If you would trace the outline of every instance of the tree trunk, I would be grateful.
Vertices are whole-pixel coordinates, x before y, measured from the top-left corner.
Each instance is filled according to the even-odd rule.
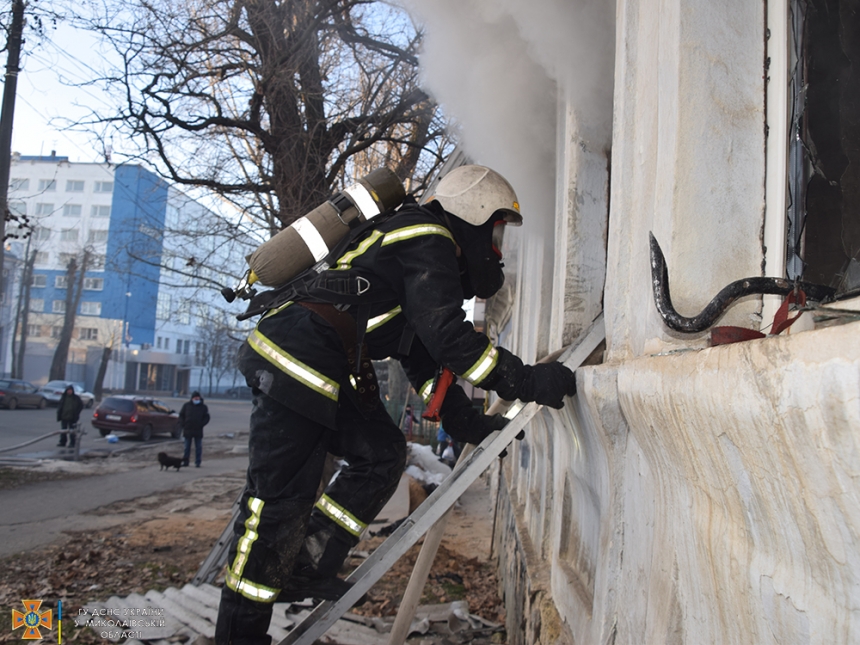
[[[24,372],[24,361],[27,337],[28,320],[30,305],[31,282],[36,255],[35,249],[26,260],[22,275],[21,292],[19,296],[19,302],[24,301],[21,307],[20,328],[20,340],[19,349],[17,355],[13,361],[13,378],[22,379]]]
[[[100,402],[103,396],[103,383],[106,373],[107,367],[111,357],[112,351],[112,346],[104,346],[94,385],[93,393],[96,402]]]
[[[66,371],[69,351],[73,333],[77,309],[82,295],[83,283],[88,262],[89,254],[85,250],[79,272],[77,268],[77,263],[75,259],[70,260],[67,271],[67,290],[65,302],[66,306],[62,331],[53,358],[49,374],[49,380],[64,380]]]

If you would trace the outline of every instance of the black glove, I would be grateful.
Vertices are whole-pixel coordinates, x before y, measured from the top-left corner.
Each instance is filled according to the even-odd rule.
[[[558,362],[525,366],[519,358],[503,348],[497,348],[499,354],[498,363],[487,379],[477,385],[482,388],[495,390],[504,400],[520,400],[526,402],[532,401],[558,409],[562,409],[564,396],[573,396],[576,392],[576,382],[574,372]]]
[[[462,388],[456,385],[452,385],[446,394],[441,410],[442,424],[445,430],[454,440],[477,445],[493,432],[502,429],[509,420],[501,415],[484,415],[474,407]]]
[[[558,362],[529,366],[524,366],[524,377],[519,389],[518,398],[523,401],[533,401],[557,409],[563,408],[564,404],[563,397],[576,394],[576,379],[573,371]]]
[[[494,432],[503,428],[509,420],[500,414],[490,415],[484,415],[473,407],[461,409],[456,415],[443,416],[443,426],[446,432],[454,439],[458,441],[478,445],[488,436]]]

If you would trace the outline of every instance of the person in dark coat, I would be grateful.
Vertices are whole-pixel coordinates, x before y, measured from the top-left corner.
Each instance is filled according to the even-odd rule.
[[[179,414],[180,423],[183,429],[183,435],[185,443],[183,461],[184,467],[189,465],[190,452],[192,439],[195,445],[195,466],[200,468],[202,457],[202,447],[203,429],[210,421],[208,410],[199,392],[195,391],[191,394],[191,399],[183,405]]]
[[[72,430],[79,420],[81,412],[84,406],[82,400],[74,391],[74,387],[70,384],[65,389],[58,403],[57,412],[57,419],[61,424],[61,430]],[[76,439],[76,435],[73,431],[71,433],[61,432],[58,447],[65,447],[68,441],[69,447],[75,447]]]
[[[345,310],[325,301],[297,298],[268,310],[239,352],[239,368],[254,393],[250,430],[247,481],[229,555],[215,633],[216,645],[269,645],[268,629],[275,601],[290,602],[308,598],[337,599],[350,585],[336,576],[349,551],[397,488],[406,460],[406,438],[383,406],[371,360],[397,357],[412,385],[427,404],[433,395],[434,382],[442,366],[480,388],[493,390],[508,401],[518,399],[563,408],[565,396],[576,393],[575,374],[558,362],[529,366],[479,332],[466,319],[461,303],[472,296],[491,297],[502,285],[501,241],[505,224],[518,225],[522,220],[515,192],[499,174],[483,166],[464,166],[449,173],[437,186],[434,199],[424,206],[409,202],[354,238],[336,263],[320,276],[322,287],[364,297]],[[450,385],[440,411],[447,432],[456,440],[476,444],[506,424],[504,417],[481,415],[459,384]],[[328,452],[344,458],[346,465],[317,500],[316,493]]]
[[[415,415],[411,404],[407,404],[404,411],[403,430],[408,441],[412,441],[413,429],[413,423],[421,423],[421,418]]]

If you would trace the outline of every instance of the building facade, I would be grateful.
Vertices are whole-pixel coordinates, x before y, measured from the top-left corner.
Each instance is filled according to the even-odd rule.
[[[241,234],[220,234],[225,228],[220,217],[141,166],[69,162],[68,157],[14,155],[11,165],[9,203],[11,212],[26,217],[31,236],[7,245],[7,254],[17,257],[18,277],[26,260],[33,260],[26,325],[27,338],[22,377],[37,384],[46,382],[64,317],[69,285],[68,263],[74,259],[79,270],[85,261],[85,273],[75,272],[73,290],[80,293],[65,378],[92,388],[105,347],[112,348],[103,387],[114,391],[187,393],[198,388],[216,392],[236,384],[238,376],[226,358],[230,343],[216,334],[231,324],[220,303],[219,286],[234,282],[249,247]],[[5,327],[3,366],[6,373],[12,373],[12,324]],[[8,293],[19,300],[24,294],[18,283]],[[19,347],[22,318],[19,314],[15,350]]]
[[[605,320],[605,347],[595,363],[578,370],[578,394],[560,411],[544,410],[490,480],[498,482],[495,551],[503,581],[510,644],[857,643],[860,596],[860,327],[857,298],[807,312],[786,333],[712,347],[710,330],[689,335],[671,330],[657,312],[652,285],[649,232],[665,251],[673,305],[687,317],[698,313],[729,283],[753,276],[797,278],[851,292],[860,248],[858,206],[858,49],[856,3],[833,1],[712,2],[625,0],[613,3],[433,2],[414,3],[428,33],[423,62],[430,89],[460,122],[467,154],[505,174],[518,191],[525,221],[522,231],[510,231],[505,244],[520,236],[505,303],[488,303],[488,311],[511,320],[500,335],[504,344],[531,361],[578,341],[601,311]],[[752,295],[730,306],[717,323],[768,333],[781,297]]]

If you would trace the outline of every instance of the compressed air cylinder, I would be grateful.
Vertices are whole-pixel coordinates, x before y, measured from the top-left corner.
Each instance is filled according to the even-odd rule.
[[[372,172],[331,199],[300,218],[274,236],[246,258],[259,283],[268,286],[277,286],[285,283],[327,256],[331,250],[350,230],[350,223],[357,219],[362,222],[401,204],[405,196],[404,186],[393,172],[386,168],[381,168]]]

